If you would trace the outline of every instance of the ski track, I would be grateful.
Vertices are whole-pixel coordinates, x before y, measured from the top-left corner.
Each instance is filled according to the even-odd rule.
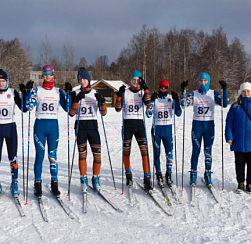
[[[43,200],[49,223],[43,221],[37,200],[33,195],[33,164],[35,157],[33,136],[30,139],[28,205],[24,205],[23,195],[20,200],[26,216],[22,218],[19,213],[10,193],[9,189],[11,178],[5,143],[2,152],[2,160],[0,165],[1,185],[8,190],[0,200],[0,218],[1,222],[0,237],[0,243],[8,244],[17,243],[88,243],[204,243],[212,244],[217,243],[249,243],[251,227],[251,196],[245,193],[240,195],[234,194],[237,186],[235,177],[234,158],[233,152],[229,151],[228,145],[224,142],[224,191],[222,191],[221,128],[221,120],[220,107],[216,107],[215,116],[215,139],[213,149],[213,171],[212,180],[221,204],[217,204],[209,191],[199,179],[204,173],[204,157],[202,144],[198,167],[198,180],[196,191],[196,207],[191,207],[191,188],[188,183],[189,177],[191,150],[191,138],[192,108],[186,109],[185,154],[184,174],[183,183],[184,191],[181,191],[182,171],[183,115],[176,119],[177,142],[178,184],[177,192],[182,204],[176,202],[167,187],[167,193],[173,206],[169,207],[164,199],[159,188],[155,185],[155,196],[163,207],[173,212],[173,216],[167,216],[152,200],[148,195],[136,186],[136,182],[143,183],[143,175],[141,157],[136,140],[132,140],[131,165],[133,174],[135,205],[130,207],[128,189],[124,181],[124,194],[121,196],[122,183],[121,174],[122,156],[121,147],[122,143],[121,136],[121,113],[116,113],[114,108],[108,108],[108,113],[104,120],[111,159],[117,191],[114,188],[101,120],[98,116],[102,145],[102,160],[101,177],[102,193],[124,212],[120,213],[116,211],[98,195],[89,188],[87,202],[87,213],[83,214],[83,198],[80,188],[78,165],[78,153],[76,148],[71,185],[71,200],[68,202],[68,162],[67,121],[66,114],[60,108],[59,115],[60,136],[58,152],[59,174],[59,185],[62,200],[73,212],[75,219],[71,220],[58,203],[46,189],[45,184],[50,182],[49,165],[47,157],[47,145],[43,168]],[[23,194],[22,144],[21,127],[21,114],[16,108],[16,116],[19,144],[18,152],[19,168],[19,191]],[[152,168],[152,160],[153,156],[150,130],[152,120],[146,119],[149,154]],[[71,165],[74,138],[74,118],[70,118],[70,163]],[[89,184],[91,184],[92,168],[92,154],[88,143],[87,154],[88,174]],[[25,164],[27,157],[27,122],[28,116],[24,114],[25,134]],[[162,145],[161,163],[162,171],[165,172],[165,160],[164,149]],[[34,111],[31,115],[31,135],[33,135]],[[176,165],[173,166],[173,178],[175,183],[176,179],[175,175]],[[224,110],[224,119],[225,119],[228,108]]]

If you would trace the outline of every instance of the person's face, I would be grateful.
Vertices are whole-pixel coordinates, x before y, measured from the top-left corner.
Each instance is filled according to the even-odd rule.
[[[4,89],[4,88],[6,85],[7,81],[4,79],[0,79],[0,89]]]
[[[168,90],[168,86],[162,85],[163,86],[159,86],[161,87],[159,88],[161,92],[166,92]]]
[[[201,79],[199,82],[199,83],[201,86],[205,86],[206,85],[208,81],[205,79]]]
[[[133,85],[136,87],[139,85],[140,79],[138,77],[134,77],[132,80]]]
[[[53,82],[53,73],[51,72],[44,72],[43,76],[44,80],[44,81],[49,82]]]
[[[249,90],[243,90],[242,93],[242,97],[251,97],[251,91]]]
[[[79,80],[79,83],[83,89],[84,88],[87,87],[89,82],[87,79],[83,79],[83,78]]]

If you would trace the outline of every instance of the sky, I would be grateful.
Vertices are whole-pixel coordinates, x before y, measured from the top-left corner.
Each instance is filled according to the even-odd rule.
[[[41,1],[35,0],[0,0],[1,5],[0,24],[0,38],[6,41],[10,41],[16,37],[23,43],[32,49],[33,64],[37,63],[39,59],[39,47],[47,35],[52,47],[52,56],[61,57],[63,44],[68,41],[74,46],[74,60],[77,65],[81,57],[85,57],[89,65],[93,63],[98,56],[107,55],[110,63],[117,60],[122,50],[127,47],[128,43],[133,35],[140,32],[144,24],[149,28],[158,28],[160,32],[167,33],[171,28],[175,26],[177,30],[186,29],[194,29],[198,31],[202,30],[210,34],[215,29],[222,27],[228,38],[229,42],[235,37],[239,38],[241,42],[245,47],[246,52],[251,53],[251,1],[245,0],[162,0],[155,1],[151,0],[94,0],[90,1],[80,0],[45,0]]]

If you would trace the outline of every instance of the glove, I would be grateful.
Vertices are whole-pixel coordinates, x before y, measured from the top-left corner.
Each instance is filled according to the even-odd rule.
[[[157,93],[155,91],[151,96],[151,101],[155,101],[158,97]]]
[[[85,93],[82,89],[81,92],[76,96],[75,101],[76,102],[78,103],[80,100],[85,98]]]
[[[171,90],[172,99],[175,100],[179,100],[178,94],[176,92],[172,91]]]
[[[64,88],[65,92],[69,91],[70,93],[72,90],[72,86],[69,82],[65,82],[65,90]]]
[[[95,93],[96,100],[101,104],[103,104],[105,101],[105,99],[102,94],[98,93]]]
[[[33,87],[34,81],[31,80],[27,82],[26,86],[26,90],[29,94],[30,91]]]
[[[126,92],[125,91],[126,86],[124,85],[123,85],[119,88],[119,92],[117,94],[118,97],[122,97],[122,94]]]
[[[227,86],[226,82],[224,80],[220,80],[219,82],[221,86],[222,89],[225,90]]]
[[[141,81],[140,84],[140,89],[146,91],[144,90],[148,90],[148,88],[145,81],[142,77],[139,77],[140,81]]]
[[[22,83],[19,84],[19,89],[22,93],[26,93],[26,86]]]
[[[185,86],[186,88],[188,84],[188,80],[183,81],[181,84],[181,88],[183,92],[185,90]]]

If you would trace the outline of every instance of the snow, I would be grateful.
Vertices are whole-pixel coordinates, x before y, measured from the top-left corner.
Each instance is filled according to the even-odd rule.
[[[191,198],[189,182],[189,176],[191,149],[191,138],[192,108],[186,108],[184,184],[184,191],[181,190],[182,173],[183,113],[180,118],[176,117],[177,139],[178,179],[178,194],[183,204],[178,204],[168,191],[171,200],[173,216],[168,216],[160,210],[150,198],[140,189],[135,185],[134,193],[136,198],[135,206],[130,207],[127,189],[124,184],[124,195],[121,195],[122,182],[121,175],[121,122],[122,114],[115,112],[114,108],[108,108],[108,113],[104,118],[105,125],[117,190],[114,189],[103,130],[101,120],[99,115],[99,129],[102,140],[102,163],[101,178],[102,192],[118,206],[122,209],[122,213],[117,212],[113,209],[97,195],[90,190],[88,194],[88,212],[83,214],[78,165],[78,154],[76,149],[71,186],[71,198],[69,202],[67,197],[68,183],[68,166],[67,115],[61,108],[59,114],[60,134],[58,152],[59,174],[59,186],[61,193],[61,197],[67,206],[72,210],[76,217],[74,220],[70,219],[47,190],[45,184],[50,182],[49,164],[46,152],[43,168],[43,199],[49,222],[43,222],[37,201],[33,195],[33,184],[34,179],[33,166],[35,155],[33,136],[30,138],[28,205],[24,205],[23,195],[20,199],[26,216],[21,218],[9,191],[0,199],[0,218],[1,222],[0,237],[0,242],[5,244],[14,243],[110,243],[249,243],[251,227],[251,196],[245,194],[239,195],[235,194],[236,186],[234,156],[233,152],[230,152],[228,144],[224,143],[224,191],[222,191],[221,128],[221,108],[217,106],[215,112],[215,139],[213,149],[213,174],[212,180],[224,210],[217,204],[207,189],[199,179],[197,183],[197,202],[195,208],[190,205]],[[143,173],[140,153],[136,141],[133,139],[132,146],[131,161],[134,183],[143,181]],[[22,145],[21,126],[21,113],[16,109],[16,117],[19,139],[18,157],[19,161],[19,191],[23,193]],[[5,144],[2,151],[2,161],[0,167],[1,183],[4,188],[9,188],[11,177]],[[74,141],[74,118],[70,118],[70,140],[71,164]],[[151,167],[153,155],[150,135],[151,119],[146,119]],[[198,178],[204,177],[204,156],[202,152],[199,159]],[[90,182],[92,174],[92,156],[89,146],[87,159],[88,165],[88,177]],[[24,114],[25,129],[25,166],[26,164],[27,148],[28,114]],[[157,187],[155,194],[162,206],[169,208]],[[161,161],[163,173],[165,170],[165,162],[164,151],[162,147]],[[31,114],[31,135],[33,135],[34,110]],[[228,111],[229,107],[224,110],[224,121]],[[175,167],[173,167],[173,177],[175,183]]]

